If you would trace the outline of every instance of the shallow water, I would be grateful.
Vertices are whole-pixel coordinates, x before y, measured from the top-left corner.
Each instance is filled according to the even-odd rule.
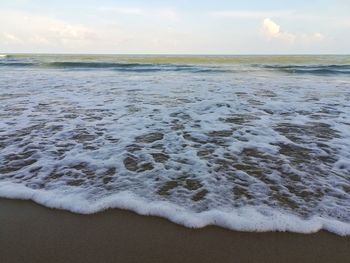
[[[323,228],[342,235],[350,235],[350,57],[346,56],[191,56],[107,56],[7,55],[0,58],[0,197],[32,199],[47,206],[65,209],[80,213],[91,213],[112,207],[131,209],[139,213],[163,216],[186,226],[197,227],[213,224],[234,229],[251,231],[284,230],[299,232],[313,232]]]

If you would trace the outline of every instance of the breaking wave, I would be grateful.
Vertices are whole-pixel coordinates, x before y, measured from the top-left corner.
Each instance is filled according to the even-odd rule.
[[[212,73],[227,72],[229,70],[213,66],[180,65],[174,64],[153,64],[131,63],[119,63],[97,62],[51,62],[46,63],[44,62],[36,62],[12,60],[6,61],[0,61],[0,66],[9,67],[29,67],[59,69],[82,70],[92,70],[103,69],[119,71],[130,72],[155,72],[162,71],[171,72],[171,71],[178,72],[176,71],[195,73]]]
[[[257,65],[260,67],[267,69],[280,71],[288,73],[297,74],[309,74],[322,75],[343,74],[350,74],[350,65],[346,64],[348,65],[261,65],[263,66]]]
[[[249,64],[232,65],[209,63],[181,64],[178,58],[146,58],[136,63],[133,58],[83,57],[74,59],[42,56],[12,56],[1,60],[0,103],[0,197],[30,199],[43,205],[85,214],[93,213],[110,208],[129,209],[141,214],[161,216],[188,227],[215,225],[243,231],[288,231],[308,233],[324,229],[342,235],[350,235],[350,79],[345,73],[331,79],[327,74],[309,75],[279,74],[280,70],[290,70],[293,62],[285,60],[271,69],[262,67],[249,71],[253,62],[263,58],[249,58]],[[323,58],[323,70],[347,71],[348,66]],[[227,68],[241,74],[226,74]],[[298,65],[296,69],[305,70],[311,67]],[[200,61],[209,59],[196,57]],[[209,74],[191,74],[199,72]]]

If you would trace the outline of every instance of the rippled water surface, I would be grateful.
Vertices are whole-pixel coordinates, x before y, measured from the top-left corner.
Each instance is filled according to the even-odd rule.
[[[0,196],[31,199],[46,205],[82,213],[91,213],[110,207],[119,207],[135,210],[141,213],[165,216],[176,222],[191,226],[216,224],[236,229],[261,230],[285,230],[308,232],[307,222],[319,223],[309,231],[325,228],[340,234],[350,235],[350,58],[346,56],[283,57],[245,56],[236,57],[116,56],[48,56],[10,55],[0,57]],[[301,230],[287,220],[288,216],[298,218],[307,225]],[[247,208],[262,217],[249,221]],[[273,222],[272,227],[261,227],[269,221]]]

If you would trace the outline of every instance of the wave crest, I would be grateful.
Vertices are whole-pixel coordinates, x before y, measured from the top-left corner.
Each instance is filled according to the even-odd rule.
[[[61,69],[82,70],[86,70],[103,69],[119,71],[128,72],[158,72],[163,71],[172,72],[170,71],[179,72],[202,73],[210,73],[227,72],[228,70],[214,66],[185,65],[171,64],[164,64],[130,63],[101,62],[74,62],[70,61],[56,62],[32,62],[24,61],[12,60],[10,61],[6,61],[0,62],[0,66],[19,67],[35,67],[44,68]]]
[[[343,65],[341,64],[337,65],[262,65],[262,68],[273,70],[281,71],[283,72],[295,74],[317,74],[321,75],[342,74],[350,74],[350,65],[346,64]]]

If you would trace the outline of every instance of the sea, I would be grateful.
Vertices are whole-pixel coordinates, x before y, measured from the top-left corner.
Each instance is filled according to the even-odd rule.
[[[213,225],[240,231],[286,231],[302,233],[312,233],[323,229],[344,236],[350,236],[350,56],[316,55],[273,56],[105,55],[62,55],[2,54],[0,58],[0,197],[32,200],[47,207],[66,210],[76,213],[89,214],[115,208],[126,209],[144,215],[161,216],[186,227],[197,228]]]

